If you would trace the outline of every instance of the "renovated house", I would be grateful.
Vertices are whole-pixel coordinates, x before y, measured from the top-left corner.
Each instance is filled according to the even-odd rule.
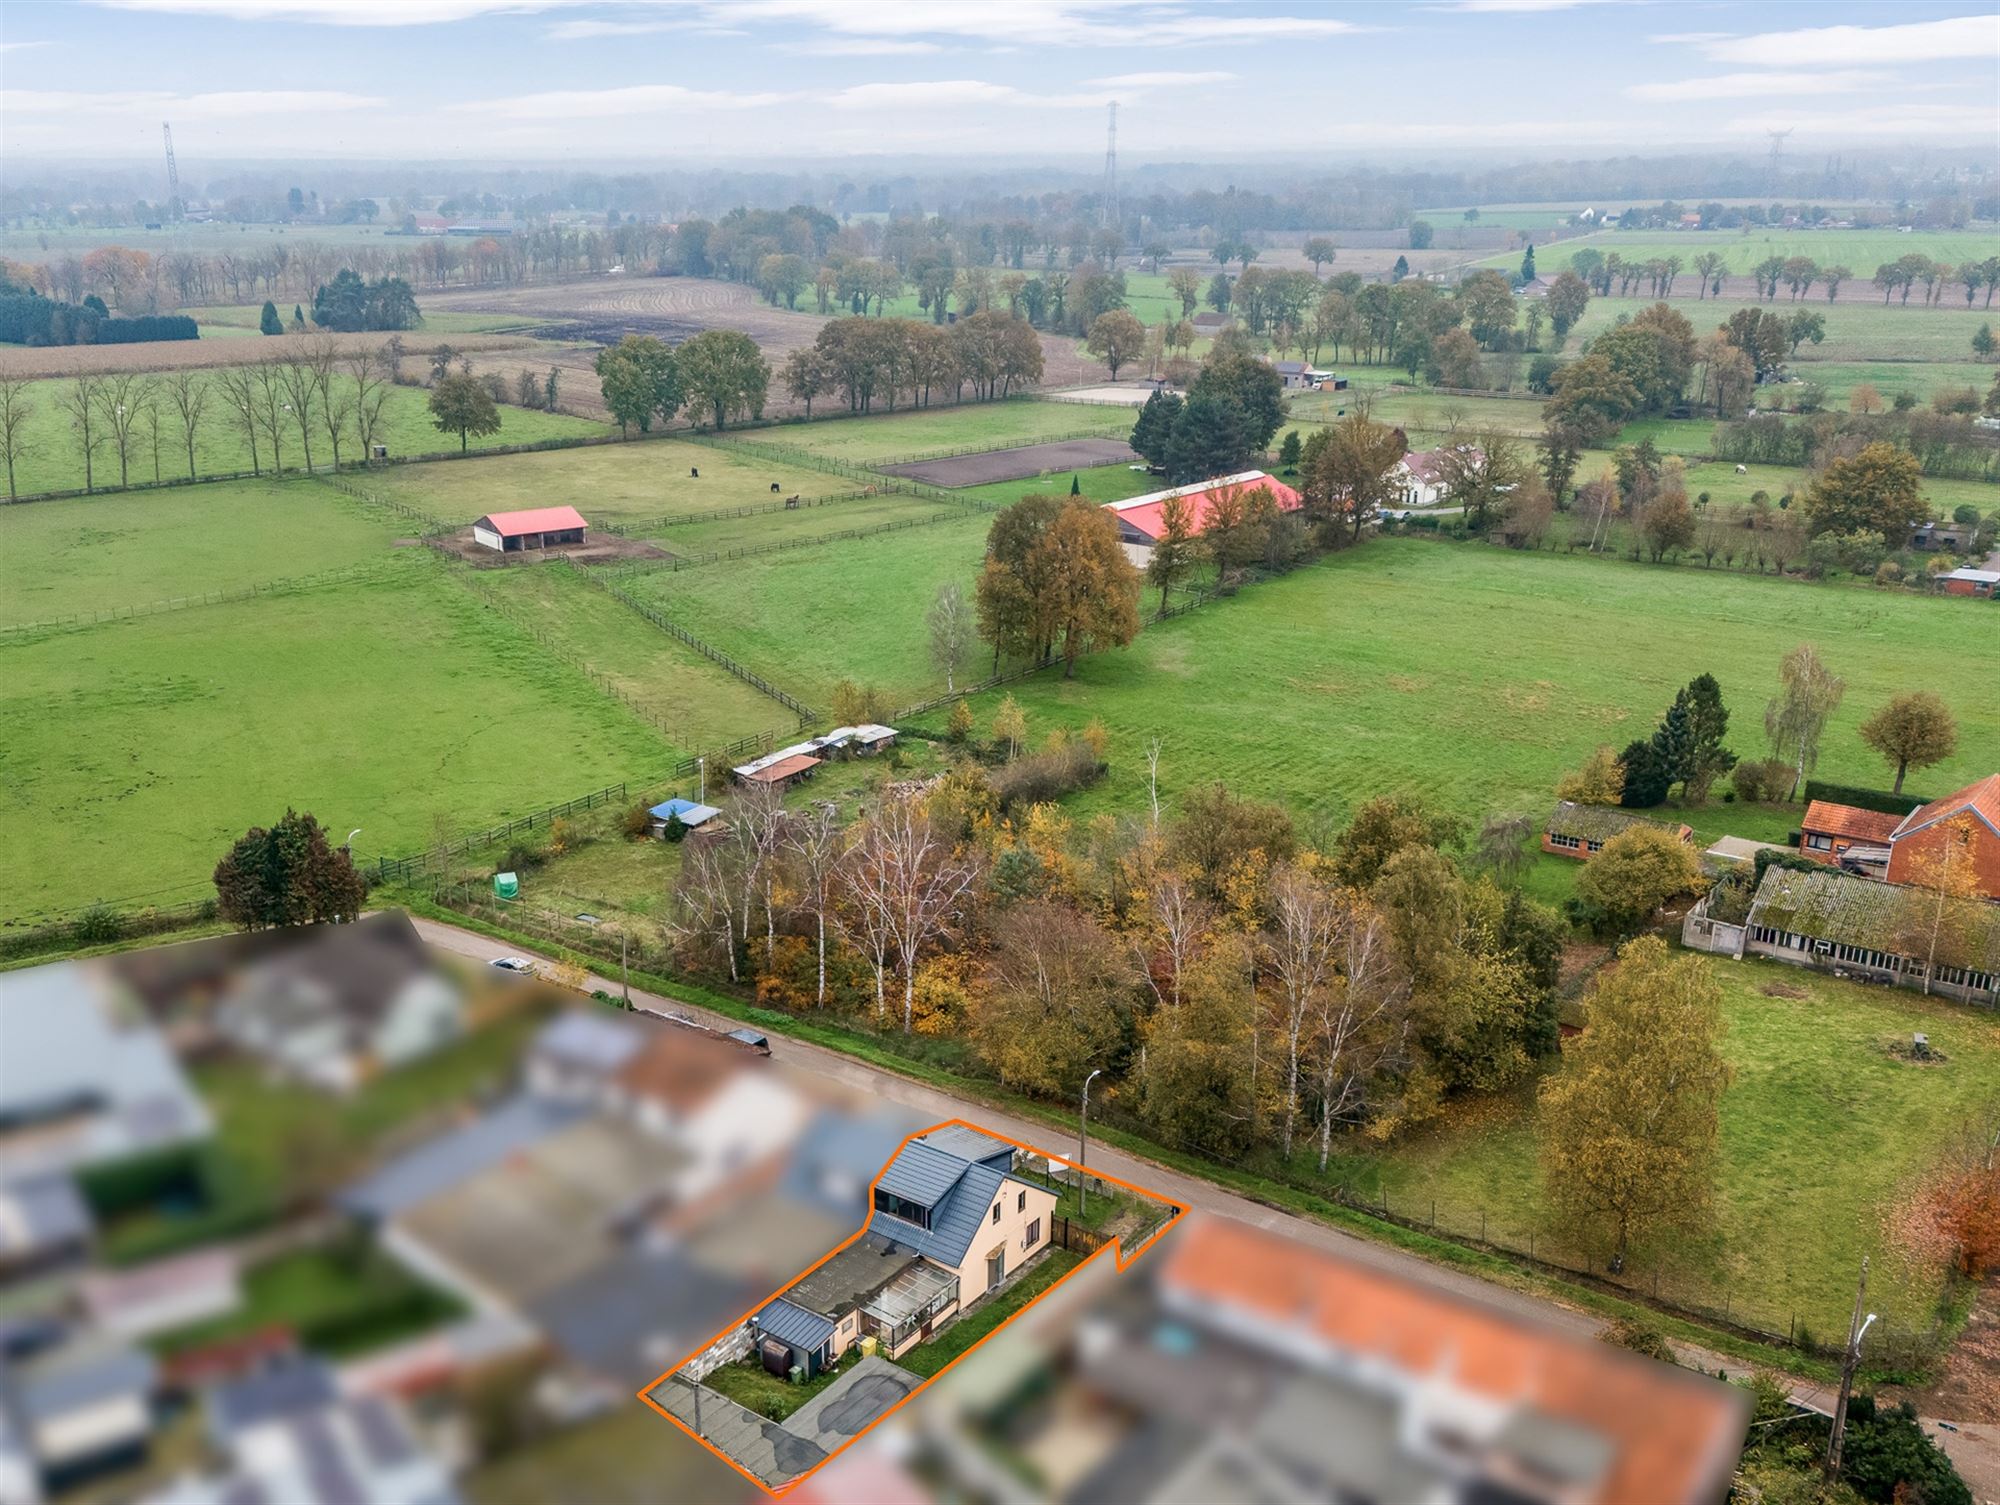
[[[1611,837],[1633,828],[1651,827],[1670,832],[1681,842],[1692,843],[1693,830],[1684,823],[1669,823],[1634,814],[1621,808],[1560,801],[1544,825],[1541,850],[1555,855],[1584,860],[1596,854]]]
[[[1872,877],[1885,877],[1890,855],[1889,838],[1900,822],[1897,815],[1813,799],[1801,820],[1800,853],[1812,859]]]
[[[806,1379],[835,1363],[856,1343],[871,1338],[891,1360],[928,1339],[941,1324],[976,1302],[1049,1246],[1053,1233],[1056,1194],[1013,1173],[1014,1147],[959,1125],[946,1125],[904,1145],[876,1180],[868,1223],[863,1234],[816,1267],[751,1318],[751,1339],[767,1368],[783,1373],[797,1367]]]
[[[1442,446],[1431,450],[1408,452],[1391,473],[1392,480],[1399,486],[1401,504],[1408,507],[1425,508],[1439,506],[1445,499],[1445,491],[1449,478],[1445,469],[1446,448]],[[1474,445],[1462,445],[1459,450],[1476,463],[1484,460],[1483,450]]]

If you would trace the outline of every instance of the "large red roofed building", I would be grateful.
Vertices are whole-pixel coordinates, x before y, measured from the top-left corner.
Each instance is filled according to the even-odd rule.
[[[1156,544],[1165,530],[1164,512],[1166,503],[1177,496],[1186,502],[1191,533],[1198,535],[1203,531],[1219,498],[1234,495],[1245,497],[1259,488],[1269,489],[1281,512],[1296,512],[1303,504],[1299,492],[1261,471],[1253,470],[1105,504],[1117,521],[1122,542],[1149,548]]]
[[[1893,883],[1924,883],[1937,881],[1948,859],[1954,865],[1969,858],[1978,890],[1988,899],[2000,901],[2000,773],[1995,773],[1906,815],[1889,836],[1888,880]],[[1960,852],[1947,853],[1947,843],[1962,844]]]
[[[473,524],[474,539],[487,548],[505,552],[555,547],[585,542],[586,521],[573,506],[557,506],[485,515]]]

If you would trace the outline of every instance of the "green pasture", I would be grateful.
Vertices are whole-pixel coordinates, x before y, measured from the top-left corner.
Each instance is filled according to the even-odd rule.
[[[373,225],[345,224],[243,224],[227,222],[189,223],[150,229],[143,225],[95,226],[34,220],[14,220],[0,226],[0,256],[35,263],[107,246],[121,246],[161,255],[177,252],[259,254],[275,246],[372,246],[386,252],[417,247],[421,240],[386,233],[396,227],[386,220]]]
[[[505,333],[538,328],[545,322],[514,314],[499,314],[442,310],[423,313],[421,328],[410,337],[455,334]],[[204,329],[204,339],[210,329],[229,331],[260,331],[263,305],[262,301],[244,304],[189,307],[179,311],[197,319]],[[300,302],[295,298],[288,302],[278,301],[279,312],[289,328],[292,308]],[[310,304],[304,305],[307,316],[311,317]]]
[[[86,476],[79,435],[59,399],[72,384],[60,378],[33,382],[27,389],[30,412],[25,429],[25,457],[16,461],[16,483],[19,493],[83,489]],[[379,439],[396,458],[459,451],[458,435],[436,430],[422,389],[395,387],[386,396]],[[251,471],[253,461],[240,419],[210,375],[208,402],[196,434],[194,473],[202,476]],[[185,478],[191,473],[178,419],[163,393],[158,396],[159,438],[156,453],[152,426],[142,417],[135,426],[125,466],[131,484]],[[607,427],[595,421],[502,405],[499,432],[470,440],[474,450],[561,438],[602,436]],[[94,427],[93,484],[99,488],[117,486],[120,478],[119,458],[108,427],[101,422]],[[296,425],[284,432],[280,455],[286,470],[298,469],[304,458]],[[326,429],[316,418],[311,433],[313,463],[325,468],[332,460]],[[361,459],[360,445],[350,426],[342,441],[343,462]],[[259,430],[257,467],[268,472],[273,465],[268,441]]]
[[[1689,267],[1695,257],[1713,251],[1726,256],[1730,275],[1749,275],[1757,264],[1771,256],[1808,256],[1822,266],[1847,265],[1863,283],[1871,279],[1878,265],[1914,253],[1954,265],[1993,255],[1994,233],[1988,230],[1898,232],[1894,229],[1829,229],[1750,227],[1738,230],[1684,231],[1603,231],[1537,248],[1537,271],[1550,276],[1568,266],[1575,252],[1588,246],[1608,256],[1615,251],[1627,262],[1678,255]],[[1488,257],[1481,265],[1518,267],[1519,253]]]
[[[1146,324],[1156,324],[1169,317],[1181,318],[1181,302],[1170,293],[1166,274],[1145,272],[1128,264],[1121,267],[1126,280],[1126,306]],[[913,286],[906,286],[905,292],[885,305],[881,311],[884,316],[927,320],[931,314],[919,306],[919,297]],[[1014,269],[1002,266],[989,268],[994,280],[996,305],[1004,312],[1008,306],[997,285],[998,279]],[[1031,263],[1021,269],[1022,275],[1031,278],[1047,276],[1047,268]],[[801,300],[801,308],[816,307],[809,292]],[[959,308],[955,296],[947,307],[954,312]],[[843,306],[829,310],[834,313],[845,312]],[[1197,313],[1208,305],[1204,303],[1197,306]],[[1207,279],[1204,275],[1203,288],[1205,293]]]
[[[93,628],[0,643],[0,783],[17,849],[36,855],[0,873],[0,916],[75,909],[93,902],[200,897],[214,861],[246,827],[276,819],[289,804],[340,830],[361,826],[360,857],[407,854],[447,830],[455,833],[662,769],[675,756],[658,734],[499,614],[429,570],[395,580],[338,586],[287,597],[197,608]]]
[[[445,522],[466,523],[487,512],[572,503],[588,520],[629,524],[704,514],[718,509],[767,504],[791,495],[824,496],[859,489],[866,483],[797,463],[776,463],[705,444],[669,439],[650,440],[387,469],[359,481],[369,490]]]
[[[1009,505],[1025,496],[1038,494],[1068,496],[1073,477],[1083,498],[1100,503],[1115,501],[1167,488],[1164,478],[1131,469],[1129,464],[1113,464],[1074,471],[1061,471],[1042,476],[995,483],[958,490],[955,495],[998,505]]]
[[[1718,1209],[1712,1233],[1662,1242],[1634,1256],[1634,1276],[1645,1285],[1655,1260],[1662,1266],[1662,1295],[1721,1308],[1727,1294],[1742,1319],[1785,1333],[1794,1314],[1821,1340],[1836,1340],[1851,1306],[1854,1275],[1864,1254],[1874,1257],[1869,1304],[1899,1326],[1928,1327],[1938,1293],[1934,1282],[1911,1277],[1894,1255],[1885,1222],[1937,1153],[1990,1099],[2000,1072],[2000,1024],[1982,1012],[1906,991],[1866,987],[1768,962],[1708,961],[1725,994],[1724,1052],[1735,1073],[1722,1105]],[[1424,1217],[1435,1200],[1440,1226],[1458,1234],[1479,1232],[1525,1249],[1532,1234],[1547,1249],[1532,1088],[1482,1106],[1381,1158],[1351,1163],[1347,1174],[1387,1196],[1397,1212]],[[1889,1053],[1915,1031],[1926,1032],[1947,1060],[1940,1066],[1914,1065]]]
[[[784,427],[746,437],[745,443],[787,445],[826,459],[852,464],[875,465],[951,453],[1008,448],[1089,434],[1121,437],[1128,433],[1137,411],[1015,397],[1005,401],[912,409]]]
[[[990,518],[969,514],[959,522],[674,572],[652,572],[631,577],[626,586],[668,616],[808,703],[822,707],[841,678],[880,689],[899,705],[944,688],[928,657],[924,617],[941,583],[955,579],[970,594],[979,568]],[[987,673],[986,658],[976,650],[966,677]]]
[[[1783,652],[1811,640],[1849,688],[1824,740],[1819,777],[1873,785],[1889,775],[1855,730],[1894,691],[1931,687],[1947,697],[1961,720],[1958,754],[1920,778],[1922,788],[1950,789],[1990,772],[2000,751],[2000,701],[1979,692],[2000,642],[2000,615],[1981,603],[1786,581],[1721,570],[1652,567],[1613,560],[1385,538],[1144,631],[1131,647],[1086,658],[1071,681],[1052,671],[1011,687],[1036,732],[1102,719],[1110,735],[1111,777],[1083,801],[1093,808],[1136,808],[1143,796],[1144,746],[1162,735],[1161,788],[1171,794],[1211,781],[1339,820],[1375,793],[1410,789],[1471,820],[1498,810],[1541,811],[1559,774],[1602,742],[1620,746],[1650,731],[1678,688],[1699,672],[1715,673],[1734,716],[1731,744],[1748,756],[1765,752],[1760,719]],[[1686,817],[1705,835],[1737,830],[1745,818],[1720,804]],[[972,703],[981,725],[991,719],[997,691]]]
[[[966,509],[899,492],[887,492],[879,495],[856,497],[819,506],[692,523],[670,523],[663,529],[648,530],[647,535],[675,554],[686,557],[786,543],[798,544],[811,540],[832,538],[857,529],[884,527],[892,523],[916,523],[964,516]],[[713,567],[734,568],[731,561]]]
[[[155,493],[125,493],[0,507],[0,626],[56,619],[295,578],[387,558],[393,542],[411,533],[411,522],[385,509],[371,509],[313,480],[218,482]]]
[[[1820,344],[1801,343],[1793,364],[1802,371],[1814,362],[1830,361],[1916,360],[1972,364],[1971,339],[1981,324],[1995,320],[1993,310],[1969,309],[1950,297],[1939,307],[1920,307],[1921,288],[1907,306],[1893,299],[1885,305],[1880,300],[1828,303],[1821,292],[1796,301],[1782,287],[1775,301],[1684,297],[1693,287],[1693,275],[1685,273],[1669,305],[1689,319],[1698,338],[1721,326],[1739,309],[1753,306],[1785,316],[1807,308],[1823,316],[1826,331]],[[1573,356],[1584,342],[1625,316],[1635,315],[1659,300],[1646,297],[1592,297],[1581,321],[1571,332],[1564,353]],[[1545,327],[1544,344],[1553,343]]]

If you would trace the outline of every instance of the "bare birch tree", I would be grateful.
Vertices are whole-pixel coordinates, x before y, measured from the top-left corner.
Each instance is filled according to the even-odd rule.
[[[1785,655],[1780,668],[1780,692],[1768,702],[1765,714],[1766,730],[1775,754],[1794,764],[1795,778],[1787,799],[1796,799],[1800,785],[1816,764],[1822,734],[1845,694],[1845,680],[1829,671],[1813,644],[1803,642]]]
[[[783,849],[792,862],[799,882],[799,902],[814,922],[817,977],[815,1006],[825,1007],[827,991],[827,951],[828,925],[833,916],[843,838],[836,808],[829,803],[815,803],[787,824]]]
[[[876,952],[878,1018],[885,1009],[882,958],[893,952],[903,981],[902,1029],[912,1030],[915,970],[925,949],[949,934],[980,871],[973,856],[956,850],[933,828],[921,801],[911,796],[887,800],[859,825],[847,871],[849,893],[870,918],[864,928],[885,941]]]
[[[1295,1127],[1300,1107],[1299,1085],[1307,1031],[1322,1003],[1322,994],[1336,982],[1336,963],[1342,946],[1343,908],[1333,890],[1314,877],[1289,865],[1279,871],[1272,882],[1272,924],[1266,947],[1270,969],[1277,986],[1277,1003],[1287,1047],[1285,1115],[1281,1149],[1288,1160],[1292,1152]]]
[[[77,376],[58,396],[58,406],[69,417],[83,460],[86,493],[94,490],[94,455],[101,438],[98,421],[100,379],[88,374]]]
[[[1400,1049],[1408,1028],[1409,977],[1397,958],[1389,929],[1381,914],[1358,896],[1352,896],[1340,921],[1339,976],[1333,985],[1320,990],[1313,1044],[1320,1102],[1318,1169],[1324,1174],[1329,1162],[1334,1122],[1351,1117],[1366,1105],[1368,1089],[1382,1068]]]
[[[28,426],[35,410],[28,398],[28,384],[20,378],[0,376],[0,454],[4,454],[10,502],[16,498],[16,465],[33,451],[28,432]]]
[[[732,844],[703,840],[684,842],[681,871],[664,924],[668,937],[677,942],[698,940],[720,945],[727,955],[730,981],[739,982],[736,895],[739,887]]]

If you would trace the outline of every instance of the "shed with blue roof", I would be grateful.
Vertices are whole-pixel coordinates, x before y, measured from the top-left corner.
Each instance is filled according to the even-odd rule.
[[[722,812],[716,807],[675,796],[654,806],[648,812],[653,822],[653,833],[656,837],[664,835],[670,823],[676,823],[689,830],[698,829],[719,817]]]

